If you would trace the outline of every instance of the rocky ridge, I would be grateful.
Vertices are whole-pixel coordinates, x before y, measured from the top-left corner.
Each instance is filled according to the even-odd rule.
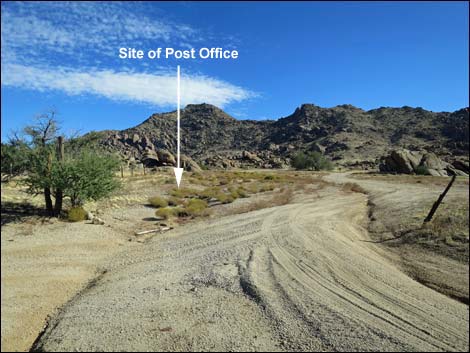
[[[300,151],[318,151],[324,154],[340,167],[370,169],[378,168],[390,151],[404,149],[418,153],[422,157],[430,152],[450,165],[468,165],[469,137],[469,112],[467,108],[452,112],[433,112],[418,108],[407,107],[395,108],[384,107],[367,111],[350,105],[342,105],[331,108],[324,108],[311,104],[303,104],[290,115],[276,120],[237,120],[215,106],[209,104],[187,105],[181,112],[181,119],[183,164],[188,169],[196,169],[200,166],[211,168],[253,167],[262,168],[286,168],[294,154]],[[106,149],[118,152],[127,159],[135,159],[150,167],[175,165],[176,135],[176,112],[154,114],[137,126],[120,131],[105,131],[100,142]]]

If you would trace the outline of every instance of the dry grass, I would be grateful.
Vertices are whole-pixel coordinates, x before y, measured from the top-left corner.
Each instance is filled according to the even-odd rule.
[[[367,193],[364,188],[363,188],[359,185],[356,183],[346,182],[348,183],[343,184],[341,188],[342,191],[345,192],[352,192],[366,194],[367,196]]]
[[[459,261],[468,263],[469,259],[469,231],[468,227],[469,221],[469,209],[468,205],[464,205],[452,206],[444,205],[436,212],[438,212],[432,221],[422,225],[422,226],[404,234],[402,242],[409,244],[415,244]]]
[[[364,173],[353,173],[352,176],[357,179],[376,180],[397,183],[419,184],[430,185],[435,185],[444,186],[448,184],[450,180],[450,177],[442,177],[426,175],[427,176],[419,175],[397,174]],[[455,184],[469,185],[469,178],[460,176],[456,178]]]
[[[234,210],[233,213],[236,214],[245,213],[266,208],[284,205],[290,203],[293,197],[293,192],[290,188],[282,190],[278,193],[274,194],[268,199],[255,201],[247,204]]]
[[[210,207],[214,207],[218,204],[230,204],[240,198],[249,198],[255,195],[261,194],[288,187],[294,190],[300,190],[308,187],[312,189],[323,182],[316,178],[317,173],[310,172],[259,170],[246,170],[185,172],[182,183],[182,187],[176,189],[174,176],[171,169],[156,172],[136,173],[132,177],[126,174],[124,178],[120,178],[120,172],[118,176],[123,186],[106,199],[85,204],[85,209],[94,212],[109,209],[122,209],[130,207],[150,204],[154,207],[162,209],[161,213],[169,217],[178,216],[185,217],[184,212],[168,211],[167,206],[171,208],[179,207],[180,211],[184,210],[190,199],[199,199],[208,203]],[[2,207],[8,203],[21,204],[22,209],[27,205],[33,205],[42,209],[44,206],[42,196],[33,197],[25,193],[23,188],[14,180],[8,183],[2,183]],[[279,199],[285,197],[284,193],[278,195],[271,201],[259,201],[257,206],[251,206],[255,209],[283,204]],[[64,200],[66,206],[68,200]]]

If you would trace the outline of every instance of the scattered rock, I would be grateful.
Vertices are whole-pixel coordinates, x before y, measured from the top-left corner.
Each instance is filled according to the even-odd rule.
[[[145,167],[150,168],[157,167],[161,165],[158,155],[155,151],[151,150],[145,152],[144,153],[142,157],[142,162]]]
[[[158,158],[161,164],[162,165],[171,166],[175,166],[176,164],[176,160],[174,156],[168,151],[163,149],[158,149],[157,152]]]
[[[447,176],[455,174],[461,176],[467,176],[468,174],[461,170],[456,168],[452,165],[442,160],[435,154],[431,152],[424,153],[416,151],[411,151],[404,149],[400,150],[393,150],[388,156],[382,157],[379,167],[381,172],[389,173],[418,174],[426,173],[433,176]]]
[[[181,160],[182,166],[185,170],[195,172],[201,171],[202,170],[200,166],[191,158],[185,155],[181,155]]]
[[[92,220],[92,224],[99,225],[104,225],[105,223],[102,219],[98,217],[94,217]]]

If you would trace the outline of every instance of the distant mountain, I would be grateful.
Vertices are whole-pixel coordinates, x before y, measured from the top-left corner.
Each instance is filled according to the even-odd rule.
[[[254,120],[237,120],[215,106],[209,104],[187,105],[181,112],[181,152],[201,165],[209,167],[244,167],[281,168],[289,165],[290,158],[299,151],[321,151],[338,165],[353,167],[373,168],[377,166],[380,158],[393,149],[404,148],[411,150],[433,152],[443,159],[450,162],[456,159],[468,162],[469,144],[469,109],[465,108],[454,112],[433,112],[418,108],[405,107],[397,108],[383,107],[367,111],[348,105],[342,105],[331,108],[322,108],[312,104],[303,104],[289,116],[275,120],[258,121]],[[174,160],[172,155],[176,149],[176,111],[153,115],[137,126],[120,131],[103,131],[101,143],[106,149],[116,151],[128,158],[134,158],[150,165],[172,165]]]

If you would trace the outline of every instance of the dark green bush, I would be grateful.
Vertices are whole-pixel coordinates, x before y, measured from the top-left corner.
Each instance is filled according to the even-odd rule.
[[[332,170],[333,166],[330,160],[329,160],[324,156],[320,153],[316,151],[307,153],[301,152],[297,153],[292,159],[291,165],[296,169],[313,170],[317,171],[322,170]]]
[[[204,214],[206,209],[208,206],[207,202],[203,200],[197,199],[190,199],[188,202],[187,207],[186,205],[185,210],[189,215],[194,216],[199,216]]]
[[[415,173],[418,175],[430,175],[428,168],[422,165],[418,166],[415,170]]]
[[[168,203],[164,198],[156,196],[154,197],[149,198],[149,202],[153,207],[160,208],[167,207],[168,205]]]
[[[170,207],[164,207],[156,210],[155,215],[164,219],[167,219],[174,215],[175,215],[175,209]]]

